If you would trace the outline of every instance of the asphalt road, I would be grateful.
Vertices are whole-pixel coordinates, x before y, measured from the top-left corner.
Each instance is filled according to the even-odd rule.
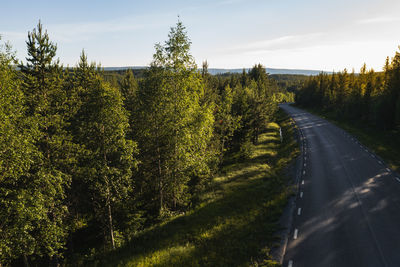
[[[335,267],[359,267],[400,266],[400,178],[384,165],[385,163],[363,146],[354,138],[339,128],[319,117],[285,104],[281,106],[284,110],[292,116],[299,128],[302,147],[302,167],[299,179],[299,186],[293,223],[284,259],[283,266],[296,267],[330,266]]]

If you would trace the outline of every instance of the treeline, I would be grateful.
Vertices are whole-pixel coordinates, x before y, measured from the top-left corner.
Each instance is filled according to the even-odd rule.
[[[118,83],[112,84],[104,80],[104,73],[96,64],[88,62],[86,55],[83,51],[75,68],[64,68],[56,58],[57,48],[39,22],[38,27],[28,34],[26,64],[18,63],[9,45],[2,46],[0,56],[0,265],[30,264],[41,265],[54,265],[113,249],[128,241],[140,231],[174,214],[182,213],[196,205],[196,198],[217,171],[227,150],[237,150],[246,158],[267,123],[273,118],[278,102],[292,99],[267,76],[264,66],[256,65],[250,72],[224,79],[208,75],[206,62],[201,71],[197,70],[195,62],[190,53],[190,41],[181,22],[171,29],[168,40],[163,44],[157,44],[150,68],[144,72],[143,77],[137,80],[129,69]]]
[[[386,130],[399,129],[400,123],[400,53],[396,52],[395,56],[390,61],[387,57],[384,67],[383,72],[376,72],[372,69],[368,71],[365,64],[361,69],[359,74],[352,73],[348,73],[347,70],[329,75],[323,73],[314,77],[310,77],[296,94],[296,103],[306,107],[313,107],[334,113],[338,117],[363,122],[376,128]]]
[[[279,97],[276,95],[281,101],[279,102],[294,102],[295,91],[299,89],[302,85],[309,77],[305,75],[289,74],[275,74],[269,75],[268,73],[268,78],[270,79],[270,83],[271,87],[270,90],[274,91],[278,91]],[[228,84],[237,84],[237,80],[247,79],[240,76],[247,75],[249,74],[244,70],[242,74],[233,73],[229,73],[210,75],[209,77],[213,80],[212,83],[216,88],[224,88]],[[127,70],[106,70],[102,72],[104,80],[108,82],[117,88],[124,78]],[[145,68],[135,69],[137,68],[133,68],[129,70],[131,70],[136,79],[142,79],[146,70]],[[203,62],[206,64],[208,62]]]

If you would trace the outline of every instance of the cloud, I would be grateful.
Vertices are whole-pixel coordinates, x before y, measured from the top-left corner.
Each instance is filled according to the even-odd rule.
[[[77,23],[55,24],[45,24],[44,27],[48,32],[51,40],[57,42],[64,42],[69,43],[79,41],[86,41],[101,34],[124,32],[128,33],[144,29],[148,30],[160,26],[160,23],[155,22],[149,17],[139,17],[131,18],[128,17],[100,22],[85,22]],[[5,32],[0,32],[2,39],[15,41],[26,40],[27,38],[28,31],[24,32],[19,32],[7,31]],[[29,29],[30,32],[33,29]]]
[[[376,17],[374,18],[365,19],[359,20],[356,22],[359,24],[370,24],[385,23],[394,22],[398,22],[400,21],[400,17]]]
[[[50,35],[56,40],[66,42],[72,42],[78,40],[88,40],[97,35],[102,34],[108,33],[127,32],[133,32],[137,30],[146,29],[150,29],[154,27],[156,23],[142,21],[139,19],[132,19],[126,18],[124,19],[113,20],[102,22],[76,23],[68,24],[64,24],[48,25],[47,29]]]
[[[311,34],[297,35],[290,35],[282,36],[277,38],[259,41],[252,42],[250,43],[246,43],[229,48],[226,50],[233,53],[256,54],[265,52],[281,50],[288,49],[292,49],[304,47],[319,41],[324,37],[325,33],[309,33]]]

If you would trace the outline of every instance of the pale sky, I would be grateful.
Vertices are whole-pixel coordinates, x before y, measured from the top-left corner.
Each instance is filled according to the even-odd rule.
[[[64,65],[75,66],[83,48],[91,61],[96,61],[105,67],[118,66],[144,66],[150,64],[154,50],[154,43],[166,41],[170,27],[176,24],[178,14],[186,27],[192,43],[192,53],[198,65],[207,59],[210,68],[248,68],[259,62],[268,68],[312,69],[329,71],[346,69],[358,71],[364,62],[376,70],[381,70],[387,56],[392,57],[400,44],[400,0],[394,0],[221,0],[171,0],[167,1],[105,0],[34,1],[30,0],[1,0],[0,33],[3,41],[10,41],[17,53],[19,59],[23,60],[26,56],[26,46],[27,32],[32,30],[40,19],[47,30],[51,40],[58,45],[58,56]]]

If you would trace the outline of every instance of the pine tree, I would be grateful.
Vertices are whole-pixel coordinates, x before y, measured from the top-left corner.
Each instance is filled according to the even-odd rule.
[[[129,110],[131,110],[134,103],[134,100],[136,92],[138,88],[138,84],[135,78],[131,69],[128,69],[125,73],[125,74],[121,82],[119,82],[121,92],[124,99],[125,107]]]
[[[390,66],[389,75],[389,79],[387,83],[387,86],[388,94],[390,98],[390,106],[392,109],[393,122],[391,124],[391,128],[400,127],[400,52],[396,51],[395,55],[392,60]],[[400,45],[399,48],[400,50]]]
[[[133,119],[136,102],[136,95],[138,88],[138,83],[135,78],[131,69],[128,69],[125,73],[124,77],[123,77],[122,81],[119,82],[119,86],[123,99],[124,107],[128,114],[129,121],[129,125],[134,127],[134,117]],[[132,134],[133,130],[131,127],[130,128],[127,134],[129,138],[132,138]]]
[[[65,201],[65,193],[71,181],[70,168],[75,159],[73,153],[73,146],[71,142],[71,137],[66,129],[68,117],[66,93],[63,87],[63,70],[58,61],[54,59],[57,48],[49,39],[47,32],[43,30],[40,21],[37,28],[28,34],[27,46],[28,50],[27,65],[20,65],[23,76],[22,90],[26,96],[26,115],[36,126],[34,144],[39,153],[30,167],[30,184],[35,190],[30,208],[35,210],[34,218],[30,219],[31,228],[27,230],[33,241],[29,254],[46,255],[52,257],[59,254],[65,243],[67,228],[65,224],[65,218],[67,214],[67,209]]]

